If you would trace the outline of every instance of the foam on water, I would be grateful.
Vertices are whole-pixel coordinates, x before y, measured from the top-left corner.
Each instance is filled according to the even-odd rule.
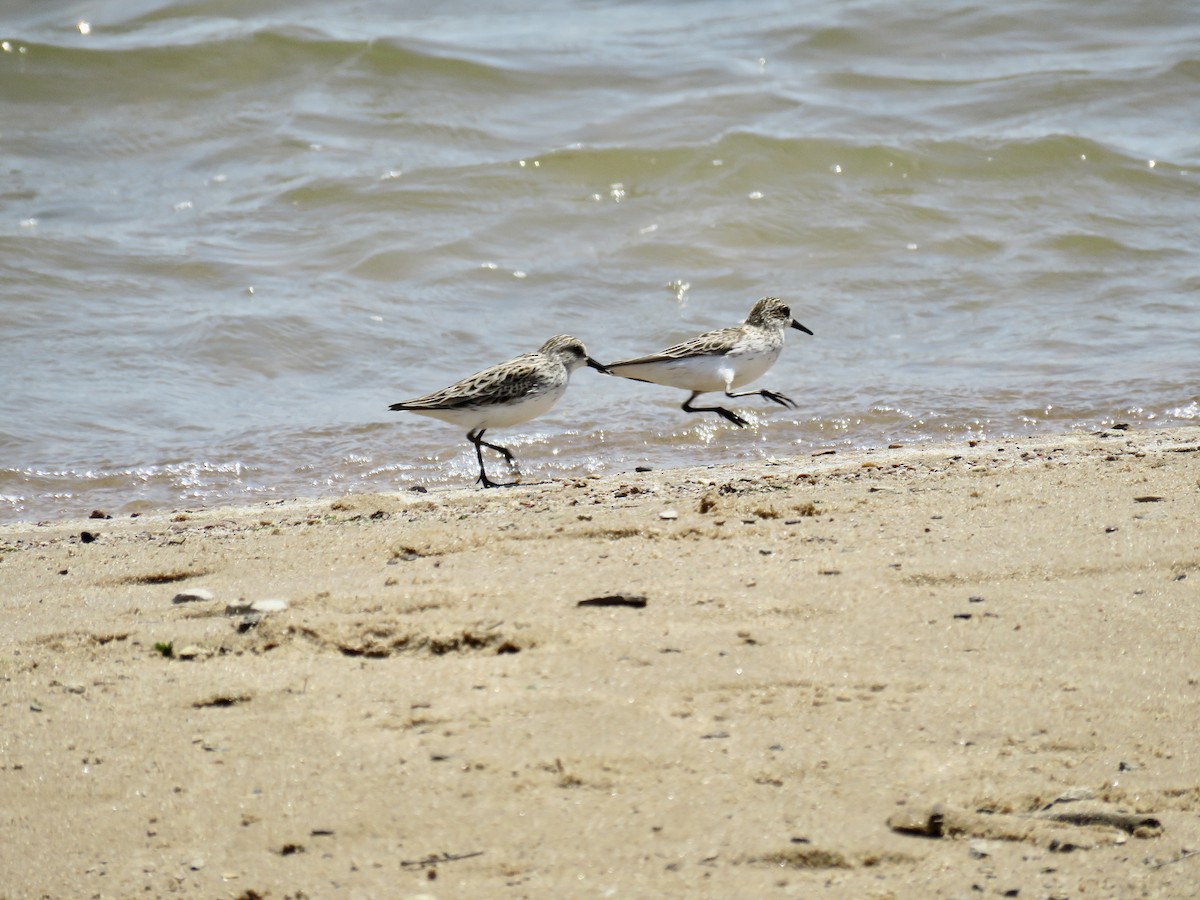
[[[465,484],[476,474],[471,450],[454,428],[385,409],[569,331],[602,360],[634,355],[743,318],[758,296],[783,295],[816,337],[795,334],[763,384],[797,399],[797,412],[742,400],[751,430],[681,413],[681,392],[580,373],[554,413],[495,437],[515,449],[529,478],[811,453],[815,449],[1132,425],[1197,425],[1200,143],[1187,116],[1200,81],[1200,24],[1190,3],[1129,4],[1028,0],[1014,6],[757,3],[751,16],[724,4],[510,3],[485,14],[452,5],[401,15],[381,4],[258,4],[245,13],[220,0],[122,0],[87,21],[55,5],[24,3],[0,33],[0,113],[5,123],[5,175],[0,191],[0,520],[440,484]]]

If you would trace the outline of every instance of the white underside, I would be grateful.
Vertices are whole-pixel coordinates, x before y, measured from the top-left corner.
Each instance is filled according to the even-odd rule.
[[[504,404],[452,409],[410,409],[406,411],[432,417],[459,426],[467,431],[475,431],[480,429],[508,427],[525,423],[549,411],[566,390],[567,385],[565,381],[560,387]]]
[[[658,361],[636,365],[625,365],[614,369],[614,374],[662,385],[700,392],[726,391],[751,383],[765,373],[779,357],[779,349],[758,354],[692,357],[683,359]]]

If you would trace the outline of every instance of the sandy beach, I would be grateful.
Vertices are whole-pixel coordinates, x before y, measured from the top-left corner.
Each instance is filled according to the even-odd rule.
[[[0,897],[970,897],[1200,897],[1200,429],[1103,433],[819,454],[765,463],[644,472],[485,491],[466,488],[0,527]]]

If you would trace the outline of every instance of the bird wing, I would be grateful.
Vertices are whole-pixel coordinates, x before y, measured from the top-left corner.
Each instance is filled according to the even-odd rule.
[[[538,354],[525,354],[510,361],[491,367],[440,390],[421,397],[390,405],[390,410],[439,409],[454,409],[499,403],[538,393],[545,389],[546,381]]]
[[[682,342],[650,355],[607,364],[609,370],[628,365],[638,365],[676,360],[696,356],[717,356],[725,354],[735,345],[741,333],[739,328],[735,326],[707,332],[687,341]]]

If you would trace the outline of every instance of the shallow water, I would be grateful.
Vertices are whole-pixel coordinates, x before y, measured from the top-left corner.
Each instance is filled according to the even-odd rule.
[[[798,410],[739,400],[752,430],[679,411],[683,392],[580,372],[553,414],[490,437],[515,448],[528,478],[810,453],[813,449],[1143,424],[1200,425],[1200,216],[1200,20],[1193,5],[1032,0],[995,10],[973,4],[809,3],[503,3],[481,16],[469,5],[258,3],[252,13],[226,0],[46,4],[27,0],[0,18],[0,285],[0,521],[56,517],[101,508],[113,514],[206,503],[471,483],[475,459],[458,429],[386,406],[431,390],[569,331],[602,360],[645,353],[701,331],[740,321],[759,296],[782,295],[815,337],[790,332],[785,354],[760,384],[795,398]]]

